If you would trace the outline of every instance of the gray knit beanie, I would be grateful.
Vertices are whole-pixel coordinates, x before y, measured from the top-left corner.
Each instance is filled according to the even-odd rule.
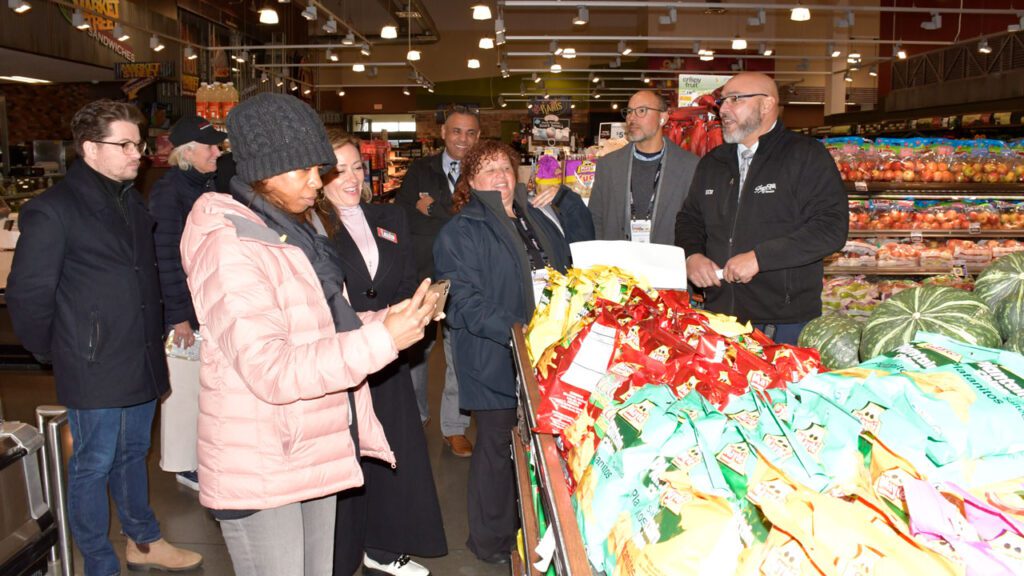
[[[270,93],[261,93],[243,101],[232,109],[227,119],[227,126],[237,173],[244,182],[251,183],[293,170],[320,166],[323,175],[337,162],[324,126],[317,113],[308,104],[290,95]]]

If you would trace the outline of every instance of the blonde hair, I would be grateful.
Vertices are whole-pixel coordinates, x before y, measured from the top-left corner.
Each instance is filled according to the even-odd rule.
[[[357,137],[341,129],[335,128],[331,128],[326,130],[328,138],[333,150],[337,150],[347,145],[351,145],[356,149],[357,153],[361,153],[361,140]],[[372,191],[369,185],[364,181],[359,198],[364,202],[368,202],[372,200]]]
[[[195,142],[193,141],[174,147],[170,153],[167,160],[168,165],[176,166],[183,171],[187,171],[191,169],[193,165],[186,155],[195,148]]]

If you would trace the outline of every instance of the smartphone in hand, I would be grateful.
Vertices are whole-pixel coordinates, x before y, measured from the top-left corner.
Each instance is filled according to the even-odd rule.
[[[443,316],[443,312],[450,289],[450,280],[445,279],[431,284],[428,289],[428,293],[434,293],[438,294],[438,298],[436,302],[432,316],[432,318],[436,320]]]

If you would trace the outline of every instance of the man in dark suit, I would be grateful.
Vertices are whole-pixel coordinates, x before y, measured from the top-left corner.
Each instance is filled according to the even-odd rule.
[[[109,493],[114,499],[127,541],[126,560],[131,569],[187,570],[199,567],[202,556],[173,546],[164,540],[148,501],[146,457],[157,399],[168,390],[168,374],[162,345],[163,317],[153,238],[153,222],[133,185],[146,144],[138,126],[145,120],[134,106],[102,99],[86,105],[73,116],[71,127],[77,152],[82,159],[73,165],[64,180],[23,206],[19,221],[21,232],[8,282],[7,301],[15,332],[25,347],[37,355],[51,357],[59,402],[66,405],[74,449],[68,467],[68,513],[73,537],[85,560],[85,574],[120,574],[120,562],[109,540]]]
[[[598,240],[627,240],[673,245],[675,240],[675,219],[688,193],[698,160],[694,154],[683,150],[663,136],[662,128],[668,118],[668,108],[664,99],[657,93],[642,89],[633,95],[623,113],[626,120],[628,145],[599,159],[589,206]]]
[[[465,154],[477,141],[480,135],[479,118],[474,110],[461,106],[453,106],[447,113],[441,132],[445,145],[443,153],[417,160],[411,164],[396,197],[396,203],[406,209],[411,229],[418,279],[432,277],[434,273],[433,244],[440,230],[452,216],[452,194],[459,175],[460,163]],[[472,446],[465,434],[470,418],[459,411],[457,382],[453,366],[450,344],[446,334],[444,340],[446,363],[445,385],[440,410],[440,426],[446,442],[456,456],[467,457],[472,456]],[[427,360],[436,340],[436,331],[428,329],[422,345],[424,349],[422,361],[413,364],[412,370],[413,384],[417,394],[421,418],[425,423],[429,418],[426,396],[427,384]]]

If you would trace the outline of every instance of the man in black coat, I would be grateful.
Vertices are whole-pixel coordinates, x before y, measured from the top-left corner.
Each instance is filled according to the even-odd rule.
[[[750,321],[779,343],[795,344],[802,326],[821,314],[823,258],[844,246],[848,230],[847,196],[832,158],[818,140],[787,131],[778,118],[778,90],[773,80],[761,73],[743,73],[733,77],[723,88],[720,104],[725,143],[711,151],[699,162],[689,194],[676,221],[676,244],[685,250],[688,281],[704,290],[707,309],[736,316],[742,321]]]
[[[440,133],[446,145],[442,153],[417,160],[410,165],[396,198],[396,203],[405,209],[409,220],[418,280],[434,276],[433,244],[439,232],[452,216],[452,195],[459,176],[460,163],[466,153],[477,141],[480,135],[479,119],[476,112],[466,107],[454,106],[448,112]],[[464,433],[471,420],[459,411],[458,385],[452,361],[450,344],[446,332],[444,340],[446,363],[445,383],[440,410],[440,427],[446,442],[456,456],[467,457],[472,456],[472,445]],[[422,358],[413,362],[411,372],[418,399],[421,418],[425,422],[430,418],[427,404],[427,361],[436,341],[436,329],[427,328],[425,340],[418,346],[423,347]]]
[[[128,567],[185,570],[200,566],[201,555],[175,547],[161,538],[160,528],[148,503],[146,457],[157,399],[168,390],[168,374],[161,340],[163,320],[152,233],[154,226],[133,183],[146,147],[138,126],[145,120],[134,106],[102,99],[86,105],[74,115],[71,126],[76,149],[82,160],[74,163],[63,181],[24,205],[18,223],[21,233],[8,282],[7,301],[15,332],[27,350],[52,359],[58,398],[66,407],[74,448],[68,467],[68,513],[73,537],[84,557],[86,575],[119,574],[121,564],[108,538],[109,522],[108,486],[128,540],[126,554]]]

